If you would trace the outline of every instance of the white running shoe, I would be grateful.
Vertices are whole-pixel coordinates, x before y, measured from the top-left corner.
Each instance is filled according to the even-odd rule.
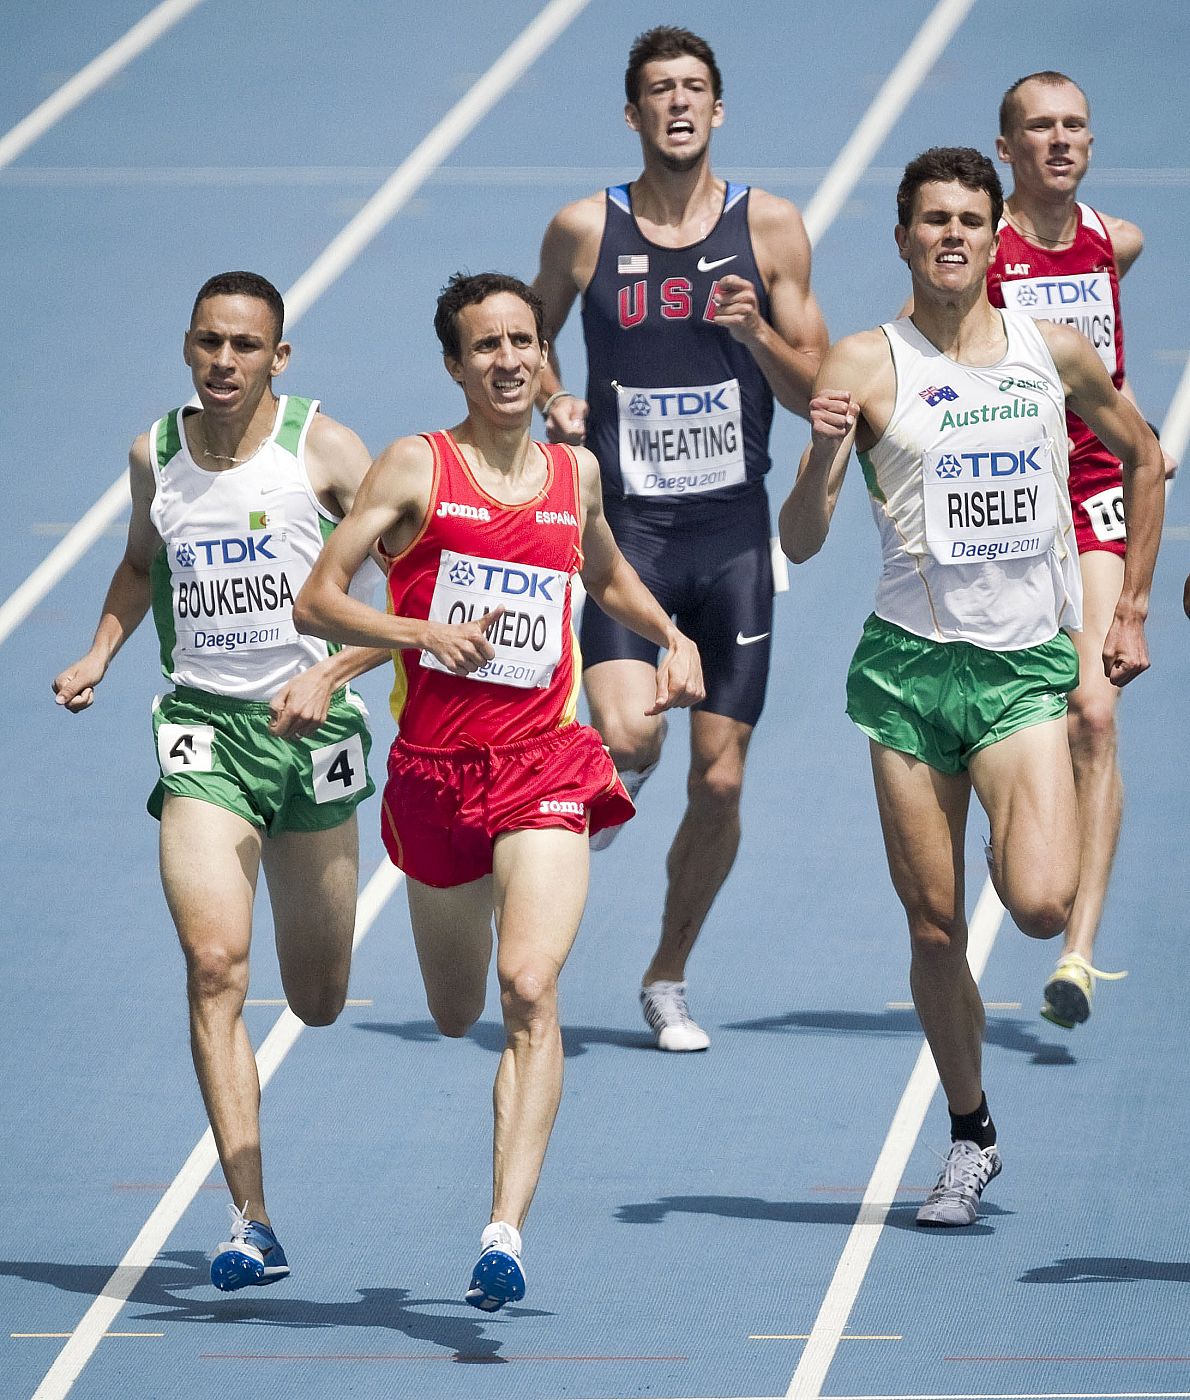
[[[644,1019],[656,1035],[659,1048],[666,1051],[681,1052],[704,1051],[710,1046],[709,1036],[690,1016],[686,998],[687,982],[657,981],[641,987],[640,998]]]
[[[628,794],[634,803],[645,782],[656,770],[660,762],[659,758],[651,764],[640,770],[625,770],[618,774]],[[590,838],[590,851],[602,851],[611,845],[622,828],[623,824],[604,828]],[[667,734],[668,722],[663,716],[661,724],[660,738],[663,745]]]
[[[915,1216],[918,1226],[941,1227],[957,1227],[970,1225],[976,1220],[982,1191],[1002,1170],[1002,1162],[995,1144],[983,1150],[972,1140],[960,1140],[953,1142],[937,1182]]]

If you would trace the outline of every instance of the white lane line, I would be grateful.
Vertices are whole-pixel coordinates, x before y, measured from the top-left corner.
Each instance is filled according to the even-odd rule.
[[[438,124],[286,293],[287,329],[331,286],[368,244],[398,212],[432,172],[473,129],[591,0],[551,0],[476,84]],[[73,531],[0,607],[0,645],[64,576],[85,550],[116,518],[129,498],[126,472],[83,517],[89,527],[76,539]]]
[[[879,91],[875,99],[836,159],[824,181],[805,210],[804,219],[811,243],[817,243],[846,201],[859,177],[867,167],[938,57],[974,5],[975,0],[940,0]]]
[[[913,1150],[939,1080],[928,1045],[924,1042],[893,1119],[867,1188],[805,1348],[787,1391],[788,1400],[818,1400],[824,1383],[877,1244],[898,1185]],[[968,962],[977,983],[982,975],[1004,915],[1004,909],[990,882],[985,884],[969,924]]]
[[[0,138],[0,169],[8,165],[61,119],[90,96],[196,7],[203,0],[163,0],[120,39],[101,53]]]
[[[69,531],[28,577],[0,606],[0,645],[5,640],[97,539],[106,533],[115,519],[127,506],[131,500],[128,475],[126,471]]]
[[[412,194],[586,6],[590,0],[552,0],[479,81],[418,146],[286,294],[287,316],[298,316],[331,285],[407,201]]]
[[[63,1400],[125,1304],[218,1161],[212,1133],[207,1129],[103,1288],[88,1309],[35,1392],[31,1400]],[[379,865],[358,899],[353,949],[357,948],[402,880],[402,874],[386,860]],[[305,1025],[286,1007],[256,1054],[262,1092],[299,1036]]]
[[[1178,384],[1161,428],[1161,444],[1179,463],[1183,460],[1190,433],[1190,357],[1188,357]]]

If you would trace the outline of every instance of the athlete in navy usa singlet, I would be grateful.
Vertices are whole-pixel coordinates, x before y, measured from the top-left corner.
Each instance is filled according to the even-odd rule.
[[[545,234],[536,286],[545,306],[548,337],[552,342],[579,296],[589,364],[587,400],[564,390],[555,365],[542,378],[541,411],[551,440],[587,444],[599,460],[607,517],[621,549],[665,609],[697,641],[704,665],[707,699],[692,712],[688,806],[667,860],[668,890],[659,945],[645,972],[641,1007],[663,1050],[704,1050],[710,1039],[690,1018],[685,997],[685,963],[738,848],[740,791],[750,734],[763,706],[769,661],[773,584],[765,478],[774,401],[803,416],[827,334],[809,286],[810,244],[796,207],[768,193],[715,178],[709,159],[710,133],[723,122],[720,72],[709,44],[687,30],[664,25],[639,36],[630,51],[625,83],[627,124],[640,136],[644,168],[636,181],[597,192],[560,210]],[[665,730],[647,691],[656,653],[588,604],[581,623],[584,683],[592,717],[631,792],[659,761]]]

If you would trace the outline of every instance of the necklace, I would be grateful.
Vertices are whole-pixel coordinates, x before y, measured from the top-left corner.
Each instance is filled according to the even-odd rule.
[[[1021,220],[1006,208],[1004,212],[1007,219],[1014,229],[1027,239],[1053,246],[1072,243],[1078,230],[1077,214],[1074,219],[1074,226],[1068,235],[1064,226],[1061,236],[1052,239],[1041,234],[1034,228],[1027,228]]]
[[[257,455],[268,440],[267,435],[251,452],[242,457],[216,453],[205,447],[202,450],[202,456],[212,460],[221,461],[234,465],[241,465],[250,461]]]

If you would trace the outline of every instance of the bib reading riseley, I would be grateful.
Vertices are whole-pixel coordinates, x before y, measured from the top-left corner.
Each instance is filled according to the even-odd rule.
[[[443,549],[429,607],[429,620],[455,624],[475,620],[499,605],[505,610],[484,634],[496,653],[492,659],[464,679],[539,689],[547,687],[562,656],[563,607],[568,580],[566,573],[521,563],[481,558]],[[431,652],[421,651],[421,666],[454,675]]]
[[[1081,627],[1081,589],[1067,484],[1068,469],[1063,390],[1049,351],[1031,319],[1001,312],[1007,338],[1006,354],[993,366],[968,366],[941,354],[907,318],[884,326],[896,369],[896,401],[888,426],[872,450],[859,454],[882,542],[883,566],[874,608],[878,616],[917,635],[939,641],[963,640],[992,650],[1019,650],[1050,640],[1061,627]]]

